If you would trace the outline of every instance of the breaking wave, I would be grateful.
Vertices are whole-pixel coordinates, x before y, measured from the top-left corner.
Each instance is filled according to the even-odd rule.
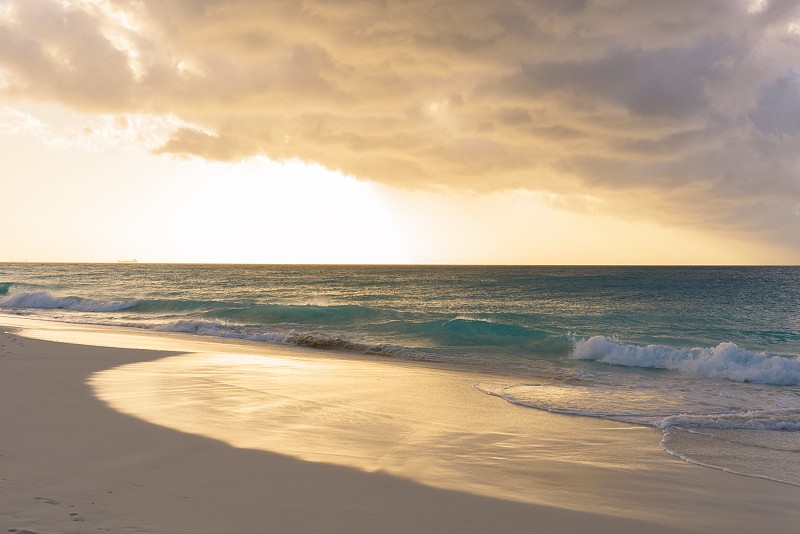
[[[596,361],[612,365],[671,370],[695,376],[726,379],[739,382],[778,385],[800,385],[800,359],[769,355],[765,353],[749,351],[729,342],[720,343],[716,347],[683,349],[658,345],[650,345],[644,346],[619,343],[598,335],[575,343],[572,354],[575,359]]]
[[[47,291],[25,291],[8,294],[8,288],[4,288],[7,292],[0,297],[0,308],[15,308],[60,309],[84,312],[113,312],[125,310],[136,306],[138,302],[134,300],[118,301],[102,301],[72,296],[57,296]]]

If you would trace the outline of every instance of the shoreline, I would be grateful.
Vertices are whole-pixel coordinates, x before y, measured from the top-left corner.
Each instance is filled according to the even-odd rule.
[[[647,450],[648,437],[632,441],[644,450],[626,452],[656,463],[628,474],[618,468],[589,470],[589,478],[574,479],[587,468],[577,458],[570,464],[568,450],[564,458],[530,457],[530,463],[548,467],[550,478],[538,478],[540,486],[556,481],[566,493],[555,506],[550,495],[526,502],[435,487],[377,469],[372,472],[322,461],[307,461],[274,451],[235,447],[215,439],[158,426],[113,410],[95,396],[86,381],[93,375],[123,366],[191,357],[184,352],[148,351],[59,343],[0,333],[0,423],[5,431],[0,436],[0,511],[0,527],[35,532],[109,531],[118,532],[489,532],[573,532],[594,531],[699,532],[714,528],[736,531],[792,532],[800,515],[795,509],[800,493],[794,486],[721,472],[685,463],[660,450],[657,439]],[[501,410],[530,412],[535,420],[560,427],[577,442],[602,426],[581,418],[542,413],[493,399]],[[640,502],[618,503],[617,513],[601,513],[589,494],[570,495],[570,488],[595,488],[596,496],[619,483],[635,485],[629,491],[640,495]],[[379,366],[410,367],[429,377],[435,370],[406,362],[380,361]],[[646,519],[636,508],[649,501],[654,513]],[[325,362],[341,360],[328,353],[310,359]],[[541,447],[556,429],[543,427]],[[280,352],[264,346],[263,353]]]

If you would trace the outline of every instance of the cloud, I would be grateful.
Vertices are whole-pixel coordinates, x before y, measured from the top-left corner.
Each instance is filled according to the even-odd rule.
[[[222,161],[232,161],[243,159],[248,155],[254,153],[255,149],[247,147],[246,141],[227,136],[214,135],[189,127],[183,127],[174,132],[171,137],[162,146],[155,148],[155,153],[169,153],[188,156],[196,154],[203,154],[206,158]]]
[[[80,115],[69,113],[58,113],[51,109],[45,121],[34,117],[38,110],[25,111],[8,106],[0,107],[0,134],[7,136],[24,137],[36,140],[48,146],[57,148],[86,150],[97,153],[106,151],[112,148],[143,147],[150,150],[156,150],[174,136],[174,132],[190,128],[187,124],[173,116],[154,116],[146,114],[102,114]]]
[[[155,151],[224,160],[263,155],[276,159],[301,158],[366,179],[409,188],[450,187],[484,192],[518,188],[563,195],[589,195],[615,205],[620,214],[759,236],[796,245],[800,172],[800,93],[798,87],[800,6],[794,1],[677,0],[673,2],[462,0],[386,2],[359,0],[256,1],[192,0],[165,2],[158,0],[10,0],[0,19],[0,91],[10,97],[60,103],[98,113],[172,114],[185,124]]]
[[[0,64],[11,76],[11,88],[5,91],[41,98],[54,98],[86,107],[123,107],[130,104],[132,87],[132,73],[124,53],[113,46],[98,27],[96,18],[80,9],[69,9],[59,4],[37,0],[26,2],[10,2],[13,20],[0,26]]]
[[[761,132],[769,134],[778,134],[795,135],[800,133],[800,67],[790,74],[777,80],[772,84],[763,88],[757,105],[749,115],[753,123]]]
[[[713,108],[713,85],[727,81],[727,73],[716,67],[733,54],[742,56],[737,46],[726,40],[705,40],[684,48],[671,48],[646,51],[639,49],[612,49],[603,56],[583,61],[565,61],[551,60],[522,65],[521,72],[502,84],[514,88],[521,94],[549,92],[564,93],[570,98],[577,98],[585,102],[599,100],[620,106],[634,115],[659,116],[677,119],[685,119]]]

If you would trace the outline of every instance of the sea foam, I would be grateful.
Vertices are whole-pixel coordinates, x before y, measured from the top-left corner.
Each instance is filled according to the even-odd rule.
[[[612,365],[672,370],[695,376],[726,379],[741,382],[781,385],[800,385],[800,359],[769,355],[765,353],[748,351],[730,342],[719,343],[716,347],[683,349],[658,345],[638,345],[618,343],[600,335],[575,342],[572,352],[574,358],[582,360],[592,360]]]

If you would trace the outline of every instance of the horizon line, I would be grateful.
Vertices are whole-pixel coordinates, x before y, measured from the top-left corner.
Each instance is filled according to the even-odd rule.
[[[358,263],[318,263],[266,262],[262,263],[242,262],[186,262],[164,261],[70,261],[0,260],[0,265],[23,264],[52,265],[107,265],[130,266],[167,265],[205,266],[284,266],[331,267],[550,267],[554,268],[575,267],[709,267],[737,267],[741,268],[750,267],[800,267],[800,264],[685,264],[615,263],[566,263],[562,264],[504,263]]]

